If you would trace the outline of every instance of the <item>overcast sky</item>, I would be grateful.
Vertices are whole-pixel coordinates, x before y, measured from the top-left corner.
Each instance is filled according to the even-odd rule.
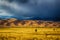
[[[9,18],[12,17],[12,18],[15,17],[18,19],[32,19],[30,20],[34,19],[37,19],[42,20],[40,19],[47,20],[60,20],[60,0],[0,0],[0,18],[2,16],[8,16]],[[6,18],[7,18],[8,17],[6,17]]]

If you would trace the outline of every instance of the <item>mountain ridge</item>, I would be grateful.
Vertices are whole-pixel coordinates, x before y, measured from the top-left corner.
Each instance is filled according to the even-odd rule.
[[[15,18],[9,18],[11,19],[1,20],[0,21],[0,27],[60,27],[60,22],[49,21],[39,20],[19,20]]]

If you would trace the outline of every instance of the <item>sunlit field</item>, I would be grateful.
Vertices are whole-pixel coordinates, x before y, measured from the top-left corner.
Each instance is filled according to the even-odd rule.
[[[49,21],[35,20],[25,20],[21,21],[20,19],[20,21],[13,18],[13,19],[4,20],[0,20],[0,40],[60,40],[60,22]]]
[[[0,28],[0,40],[60,40],[60,28]]]

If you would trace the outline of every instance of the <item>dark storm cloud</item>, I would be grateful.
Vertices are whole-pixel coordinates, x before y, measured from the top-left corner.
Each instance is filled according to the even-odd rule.
[[[38,18],[41,19],[39,18],[46,20],[60,20],[60,0],[6,0],[5,2],[7,3],[3,5],[3,8],[6,10],[11,14],[12,14],[18,18],[21,19],[30,19],[28,18],[33,19],[36,18],[34,19]],[[2,4],[3,4],[3,3],[2,2]],[[6,8],[4,8],[4,7],[5,7]],[[19,18],[19,17],[20,17],[21,18]]]
[[[17,1],[15,2],[22,3],[26,3],[30,0],[7,0],[10,2]]]

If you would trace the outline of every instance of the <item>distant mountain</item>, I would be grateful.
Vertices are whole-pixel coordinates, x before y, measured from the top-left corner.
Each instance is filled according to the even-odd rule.
[[[39,17],[33,17],[29,19],[36,20],[41,20],[41,18]]]
[[[5,20],[5,19],[16,18],[13,16],[0,16],[0,19]]]
[[[18,16],[2,16],[0,15],[0,20],[2,19],[2,20],[10,19],[10,18],[15,18],[19,20],[45,20],[45,21],[59,21],[60,20],[60,18],[57,17],[57,18],[55,17],[55,18],[49,18],[48,16],[47,18],[43,18],[43,17],[42,18],[37,16],[37,17],[23,17],[23,16],[18,17]],[[56,18],[56,19],[55,18]],[[58,20],[57,19],[58,19]]]
[[[21,17],[15,16],[0,16],[0,19],[6,19],[15,18],[19,20],[28,20],[33,19],[31,17],[27,17],[19,16]]]
[[[59,17],[55,17],[55,18],[48,17],[44,18],[45,17],[37,17],[39,16],[30,18],[30,20],[41,20],[50,21],[59,21],[60,19]],[[57,19],[58,19],[59,20],[57,20]]]
[[[19,20],[15,18],[9,18],[11,19],[1,20],[0,21],[0,27],[60,27],[60,22],[49,21],[37,20]]]

